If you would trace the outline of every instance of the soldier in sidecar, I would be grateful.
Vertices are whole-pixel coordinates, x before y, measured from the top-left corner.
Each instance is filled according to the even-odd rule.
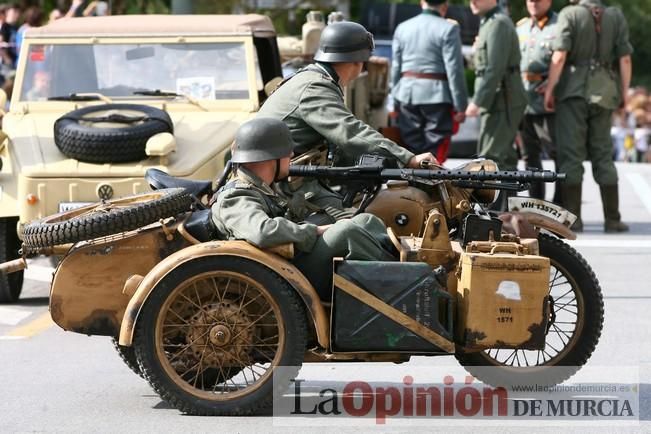
[[[302,363],[326,361],[405,362],[413,355],[454,355],[465,368],[481,380],[497,385],[515,382],[555,384],[566,379],[587,362],[598,341],[603,321],[603,303],[598,281],[586,261],[566,243],[546,232],[528,240],[503,231],[499,219],[491,218],[474,205],[491,198],[482,180],[529,179],[519,173],[490,171],[490,162],[474,162],[454,171],[398,169],[388,175],[403,180],[374,191],[364,203],[384,220],[397,257],[388,259],[377,225],[359,227],[343,246],[324,241],[320,269],[301,265],[301,227],[267,210],[277,205],[263,186],[231,184],[219,192],[213,214],[202,198],[212,196],[211,183],[176,179],[155,171],[148,173],[149,184],[159,189],[147,194],[117,199],[51,216],[25,226],[24,254],[64,254],[53,278],[50,301],[51,318],[63,329],[80,333],[113,337],[118,351],[127,364],[150,383],[162,399],[186,413],[202,415],[253,414],[271,403],[275,392],[297,374]],[[270,236],[278,236],[275,243],[262,243],[254,230],[269,231],[260,221],[293,229],[291,240],[270,229]],[[284,170],[285,161],[266,165],[262,176],[270,185]],[[366,255],[354,260],[357,235],[364,234]],[[317,274],[332,280],[328,294],[319,294]],[[226,208],[243,200],[256,209],[238,213]],[[24,258],[0,266],[5,273],[24,267]],[[565,229],[541,219],[539,225],[561,235]],[[359,167],[346,171],[364,177],[376,169]],[[225,237],[245,240],[216,240],[215,224]],[[294,167],[295,173],[312,173],[309,167]],[[314,235],[319,229],[304,225]],[[414,227],[404,225],[415,218]]]

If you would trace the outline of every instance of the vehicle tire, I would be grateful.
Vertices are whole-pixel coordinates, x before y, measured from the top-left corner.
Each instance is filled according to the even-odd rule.
[[[551,263],[550,276],[550,296],[552,300],[552,307],[544,351],[512,350],[501,350],[491,349],[480,352],[456,354],[457,359],[472,375],[486,383],[494,386],[527,385],[534,384],[548,386],[556,385],[568,379],[586,363],[593,352],[599,340],[603,326],[604,310],[602,291],[594,272],[582,256],[573,248],[558,238],[545,234],[539,234],[540,255],[549,258]]]
[[[140,370],[137,360],[134,348],[133,346],[129,347],[119,345],[118,338],[112,338],[112,343],[119,356],[129,369],[141,377],[144,378]]]
[[[155,134],[165,132],[173,133],[173,122],[167,113],[157,108],[144,105],[130,104],[108,104],[88,106],[68,113],[57,120],[54,125],[54,136],[55,144],[63,154],[70,158],[89,163],[119,163],[137,161],[147,158],[145,150],[147,140]]]
[[[21,242],[17,234],[17,227],[18,217],[4,217],[0,219],[0,263],[20,258],[19,251],[21,247]],[[22,290],[24,272],[23,270],[8,274],[0,272],[0,303],[12,303],[18,300]]]
[[[278,393],[283,393],[302,365],[307,340],[306,315],[302,301],[288,283],[272,271],[253,261],[236,257],[203,257],[181,265],[164,278],[154,289],[145,303],[137,320],[134,345],[141,370],[150,384],[163,400],[185,413],[196,415],[251,415],[269,407]]]
[[[182,188],[168,188],[117,199],[112,199],[53,215],[30,223],[23,227],[23,239],[25,247],[30,250],[92,239],[137,229],[167,217],[171,217],[189,210],[193,198]]]

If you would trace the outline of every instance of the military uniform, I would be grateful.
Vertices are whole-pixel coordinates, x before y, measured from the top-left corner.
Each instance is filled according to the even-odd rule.
[[[542,169],[542,158],[543,152],[556,161],[556,152],[553,138],[554,114],[544,111],[544,95],[536,90],[547,80],[552,53],[552,44],[556,36],[556,24],[558,20],[558,14],[550,10],[541,20],[534,17],[526,17],[519,21],[516,28],[519,39],[521,52],[521,59],[520,68],[528,102],[521,125],[521,134],[524,146],[523,155],[527,168],[535,168]],[[537,182],[531,184],[530,195],[537,198],[545,199],[545,183]]]
[[[526,98],[519,72],[520,54],[518,39],[514,26],[509,17],[502,13],[500,7],[495,7],[482,18],[475,48],[474,60],[476,71],[475,91],[473,101],[480,109],[479,155],[494,160],[502,170],[514,170],[517,166],[517,154],[513,146],[518,126],[522,118],[526,104]]]
[[[555,132],[560,172],[567,173],[562,188],[562,204],[572,212],[580,216],[581,206],[581,187],[584,170],[583,161],[589,158],[592,163],[592,171],[596,182],[600,185],[606,222],[620,222],[617,191],[618,175],[612,159],[613,147],[610,133],[612,110],[590,102],[586,96],[586,87],[597,44],[597,34],[594,19],[589,7],[605,7],[600,0],[582,0],[579,5],[568,6],[560,12],[558,23],[558,36],[553,45],[554,51],[567,51],[567,57],[561,77],[555,90],[556,102],[556,121]],[[600,52],[596,59],[603,65],[612,65],[622,57],[631,54],[633,50],[628,37],[628,28],[625,18],[618,8],[609,7],[604,10],[601,21]]]
[[[321,64],[315,64],[307,67],[288,80],[277,89],[261,107],[258,116],[270,117],[281,120],[288,125],[296,145],[294,152],[296,156],[317,148],[326,142],[332,149],[335,166],[354,165],[359,156],[366,153],[373,153],[397,159],[400,164],[405,165],[415,155],[386,138],[353,115],[345,105],[343,91],[338,83],[339,79],[333,69]],[[321,206],[341,207],[341,198],[315,180],[301,182],[298,187],[283,185],[282,191],[303,193],[311,203]]]
[[[343,220],[334,224],[321,236],[317,236],[317,225],[300,222],[301,213],[291,209],[290,204],[272,188],[250,171],[240,166],[235,178],[218,192],[217,199],[212,208],[212,216],[218,231],[224,239],[243,239],[261,248],[266,248],[288,243],[293,243],[298,253],[292,261],[306,276],[324,299],[329,299],[332,274],[332,257],[363,260],[393,260],[392,256],[384,249],[382,242],[387,242],[386,228],[380,219],[369,214],[360,214],[349,220]]]
[[[465,112],[468,102],[459,25],[453,21],[444,19],[437,11],[425,8],[421,14],[400,24],[394,34],[392,48],[393,52],[391,77],[393,99],[399,102],[400,112],[398,123],[403,141],[410,149],[417,153],[431,152],[437,154],[438,148],[450,138],[453,132],[453,124],[452,111]]]

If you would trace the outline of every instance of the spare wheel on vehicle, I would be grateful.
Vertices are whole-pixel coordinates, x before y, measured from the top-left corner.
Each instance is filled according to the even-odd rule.
[[[138,161],[146,158],[145,149],[147,140],[153,135],[164,132],[173,133],[173,122],[167,113],[157,108],[144,105],[130,104],[104,104],[89,106],[69,112],[57,120],[54,125],[54,137],[56,145],[63,154],[70,158],[91,163],[120,163]]]

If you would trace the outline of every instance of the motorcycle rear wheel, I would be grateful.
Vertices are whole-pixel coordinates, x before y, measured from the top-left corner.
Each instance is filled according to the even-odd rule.
[[[560,239],[546,234],[539,234],[540,255],[549,258],[551,263],[549,295],[552,299],[550,322],[547,333],[545,349],[540,351],[501,349],[490,349],[478,352],[458,352],[455,357],[471,374],[485,383],[495,386],[507,386],[517,384],[533,384],[549,386],[561,383],[576,373],[590,358],[599,340],[603,326],[604,308],[602,292],[594,271],[578,252]]]

